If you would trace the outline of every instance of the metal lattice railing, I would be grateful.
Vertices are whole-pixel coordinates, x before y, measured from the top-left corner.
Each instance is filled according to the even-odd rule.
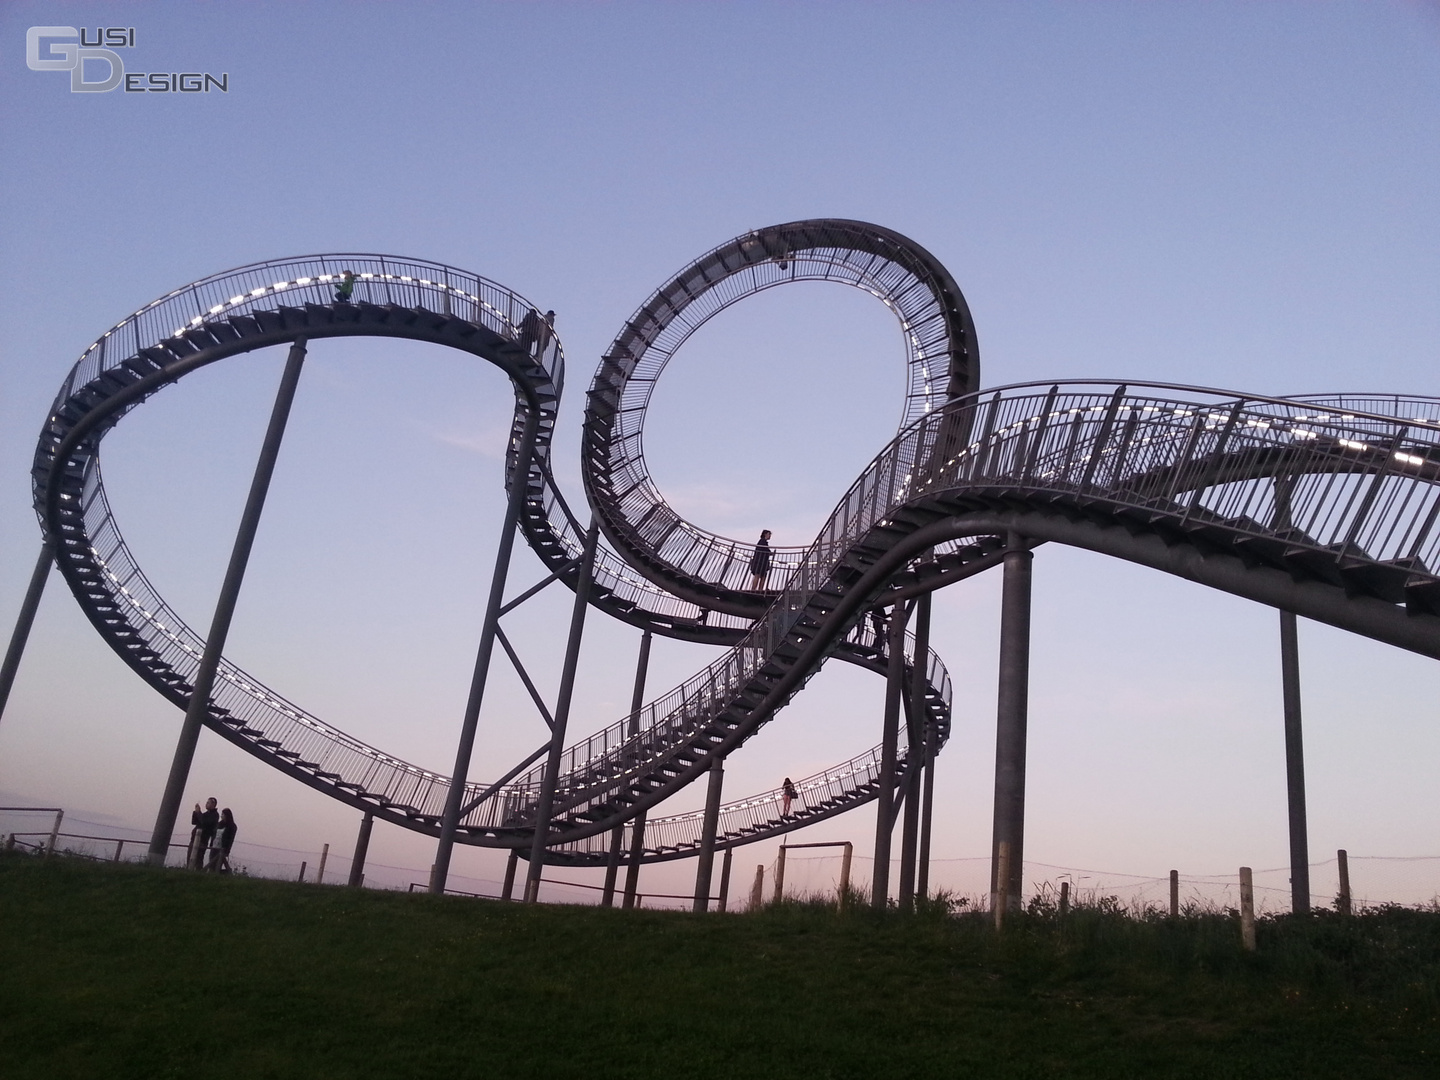
[[[837,507],[783,594],[740,645],[640,711],[566,748],[562,761],[561,791],[592,785],[604,774],[622,778],[697,734],[777,650],[812,596],[853,546],[906,503],[935,493],[984,486],[1089,495],[1114,504],[1165,510],[1173,516],[1202,515],[1253,535],[1271,535],[1278,510],[1273,476],[1293,477],[1286,529],[1290,541],[1333,556],[1339,544],[1352,559],[1409,560],[1418,574],[1436,563],[1440,534],[1436,529],[1440,428],[1373,415],[1329,413],[1304,403],[1195,393],[1188,396],[1141,394],[1118,388],[996,393],[957,405],[911,426],[871,463]],[[304,759],[426,814],[438,814],[448,780],[356,743],[235,671],[226,671],[216,702]],[[115,583],[160,634],[185,640],[155,641],[167,662],[184,672],[202,644],[168,613],[133,564],[117,571]],[[542,773],[538,768],[498,791],[466,817],[467,828],[501,828],[533,805]],[[975,436],[943,457],[939,453],[947,425]],[[97,542],[97,555],[116,572],[123,548],[115,534],[108,552]],[[1254,476],[1235,480],[1248,461],[1264,454]],[[96,499],[99,527],[109,511]],[[109,535],[102,527],[91,533],[101,542]]]
[[[115,325],[85,351],[74,366],[56,398],[57,409],[80,388],[144,350],[197,327],[278,307],[333,303],[344,271],[356,274],[352,302],[422,308],[476,323],[508,339],[519,340],[526,317],[535,307],[514,292],[474,274],[438,263],[373,254],[326,254],[256,263],[194,282],[157,299]],[[563,359],[558,340],[551,334],[537,357],[559,391],[563,386]]]
[[[1209,523],[1238,535],[1275,538],[1324,558],[1396,568],[1431,582],[1440,556],[1440,424],[1434,399],[1348,395],[1289,400],[1168,386],[1084,383],[1006,388],[956,402],[912,422],[857,478],[810,547],[785,574],[782,593],[736,646],[667,694],[563,751],[560,787],[566,793],[613,790],[682,744],[695,744],[716,715],[731,704],[795,637],[802,616],[848,555],[910,504],[1002,490],[1007,498],[1066,499],[1146,511],[1156,520]],[[355,301],[448,311],[515,340],[531,306],[492,283],[439,266],[376,256],[326,256],[261,264],[179,289],[120,323],[81,356],[57,401],[56,414],[131,356],[192,328],[282,306],[331,303],[340,269],[356,271]],[[313,775],[424,818],[438,818],[450,780],[374,749],[315,718],[228,663],[222,666],[214,697],[215,721]],[[95,457],[78,496],[90,557],[102,578],[95,585],[139,636],[125,644],[180,695],[193,678],[204,643],[161,599],[125,547],[105,497]],[[473,830],[513,828],[533,805],[540,778],[538,767],[479,802],[462,824]],[[616,560],[605,571],[643,600],[659,593]],[[553,337],[537,357],[558,388],[564,360]],[[567,511],[554,523],[558,535],[576,527]],[[561,506],[557,492],[545,488],[547,514]],[[930,679],[946,682],[932,655]],[[484,789],[471,783],[470,800]]]
[[[643,425],[654,387],[673,356],[698,329],[722,311],[748,297],[771,288],[800,281],[827,281],[852,286],[875,296],[895,314],[902,331],[908,381],[901,426],[942,407],[955,388],[950,385],[952,358],[972,347],[968,314],[947,274],[910,242],[862,223],[799,222],[737,238],[701,256],[648,299],[630,319],[611,347],[592,385],[591,394],[615,394],[613,413],[591,409],[587,424],[597,436],[587,455],[587,488],[610,529],[627,540],[648,565],[661,564],[665,577],[695,580],[734,594],[748,590],[754,544],[721,536],[687,522],[668,505],[652,481],[643,453]],[[803,562],[806,548],[774,545],[767,588],[775,591]]]
[[[805,609],[852,549],[908,503],[945,493],[1002,486],[1006,491],[1077,495],[1184,519],[1202,516],[1238,533],[1270,537],[1282,531],[1287,543],[1327,556],[1395,564],[1428,576],[1440,556],[1440,426],[1429,420],[1402,421],[1378,414],[1338,414],[1305,403],[1192,389],[1187,395],[1133,392],[1131,386],[1082,384],[1036,392],[1033,387],[1008,388],[954,404],[907,427],[864,471],[838,506],[773,605],[739,645],[631,718],[619,722],[565,749],[561,774],[582,790],[597,777],[634,775],[637,761],[649,760],[700,734],[707,719],[739,695],[792,632]],[[538,769],[521,782],[528,792],[540,781]]]

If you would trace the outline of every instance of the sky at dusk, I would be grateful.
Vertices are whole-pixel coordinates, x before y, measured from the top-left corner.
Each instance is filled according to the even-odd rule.
[[[40,543],[28,476],[37,434],[65,373],[93,339],[140,306],[191,280],[257,260],[324,252],[379,252],[442,261],[502,283],[556,314],[570,374],[556,441],[556,479],[578,506],[582,394],[605,347],[648,294],[696,256],[747,229],[809,217],[865,219],[909,235],[947,266],[972,308],[984,385],[1085,378],[1151,380],[1278,395],[1339,390],[1440,395],[1440,5],[1433,3],[11,3],[0,22],[0,633],[8,635]],[[450,771],[503,510],[502,455],[514,398],[502,372],[472,358],[407,342],[333,339],[312,345],[227,651],[240,666],[331,724],[426,768]],[[1026,855],[1038,864],[1143,875],[1283,867],[1288,857],[1276,611],[1140,567],[1052,544],[1036,550]],[[779,288],[728,309],[687,342],[654,393],[644,445],[659,488],[695,524],[747,541],[767,527],[782,546],[807,545],[849,484],[894,433],[905,395],[904,350],[894,317],[870,296],[837,285]],[[1312,856],[1440,856],[1440,667],[1433,661],[1303,620],[1300,631]],[[127,540],[149,576],[192,626],[207,626],[284,358],[269,349],[199,370],[128,416],[104,442],[106,486]],[[152,823],[182,715],[141,683],[94,632],[54,573],[0,730],[0,803],[63,806],[78,818],[146,831]],[[955,734],[938,763],[933,882],[979,892],[990,845],[999,581],[989,573],[936,594],[933,639],[955,682]],[[727,800],[817,771],[879,742],[883,680],[834,662],[727,764]],[[294,852],[349,851],[360,815],[203,733],[185,805],[213,793],[235,810],[244,840]],[[26,68],[27,27],[135,27],[126,71],[225,73],[224,93],[71,93],[67,74]],[[625,713],[640,632],[591,613],[569,728],[577,738]],[[496,778],[544,739],[518,679],[497,664],[470,776]],[[550,589],[506,626],[548,695],[557,684],[570,597]],[[717,655],[707,647],[657,639],[647,696],[657,697]],[[422,874],[435,842],[381,823],[371,859]],[[869,806],[792,838],[873,843]],[[483,891],[500,878],[503,854],[457,848],[454,872]],[[652,890],[689,891],[694,862],[644,871]],[[518,545],[511,593],[545,576],[539,559]],[[773,841],[737,852],[738,882],[775,856]],[[695,784],[665,808],[701,805]]]

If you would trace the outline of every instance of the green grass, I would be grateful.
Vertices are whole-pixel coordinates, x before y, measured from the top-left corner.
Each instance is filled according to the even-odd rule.
[[[1240,951],[1236,923],[1218,913],[1169,922],[1095,910],[1016,918],[999,937],[978,916],[838,914],[818,905],[789,904],[753,915],[725,916],[510,905],[9,856],[0,859],[0,1077],[491,1077],[500,1078],[723,1077],[803,1079],[813,1077],[1440,1077],[1440,913],[1393,909],[1350,919],[1264,920],[1254,956]]]

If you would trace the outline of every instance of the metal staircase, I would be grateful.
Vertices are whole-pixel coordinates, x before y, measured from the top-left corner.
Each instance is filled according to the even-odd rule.
[[[704,256],[648,301],[609,350],[588,396],[584,449],[587,493],[614,547],[597,557],[592,603],[611,615],[667,635],[730,646],[726,654],[641,710],[565,749],[550,834],[558,860],[594,861],[602,832],[671,795],[752,735],[832,656],[879,669],[862,627],[866,610],[902,589],[940,582],[991,564],[1005,535],[1074,544],[1140,563],[1440,658],[1440,408],[1433,399],[1350,396],[1287,400],[1171,386],[1076,383],[965,392],[978,377],[973,332],[954,284],[882,229],[842,222],[802,223],[746,235]],[[573,585],[583,531],[551,479],[548,450],[564,376],[558,341],[527,347],[519,329],[533,305],[497,285],[446,266],[373,255],[334,255],[258,264],[180,288],[117,324],[76,362],[43,428],[33,470],[35,503],[59,566],[90,620],[123,660],[178,707],[187,705],[203,641],[160,597],[127,549],[105,496],[97,452],[104,433],[151,394],[208,362],[301,337],[389,335],[456,347],[503,368],[516,386],[516,430],[538,415],[538,452],[526,476],[506,479],[527,486],[523,532],[550,570]],[[638,445],[648,386],[688,334],[727,303],[798,276],[843,281],[877,293],[896,310],[910,342],[911,391],[903,431],[859,476],[808,549],[777,552],[773,592],[757,595],[741,589],[745,546],[681,522],[650,483]],[[342,801],[408,828],[436,833],[450,780],[354,740],[225,662],[209,707],[208,726],[269,764]],[[756,840],[856,806],[874,795],[874,751],[803,781],[798,812],[779,819],[771,792],[723,808],[720,847]],[[496,785],[468,784],[460,840],[514,847],[534,832],[540,767]],[[674,858],[695,849],[696,815],[651,818],[647,858]],[[934,653],[925,659],[929,727],[942,742],[950,723],[949,680]],[[332,296],[341,269],[357,272],[355,295],[340,302]]]

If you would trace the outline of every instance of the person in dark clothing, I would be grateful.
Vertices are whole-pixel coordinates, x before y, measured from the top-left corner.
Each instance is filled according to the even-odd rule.
[[[204,865],[205,853],[210,846],[217,830],[220,816],[217,808],[217,800],[212,797],[207,800],[203,812],[199,803],[195,804],[192,814],[192,825],[194,829],[189,864],[192,869],[202,869]]]
[[[538,310],[531,307],[520,322],[517,344],[528,353],[534,350],[537,343],[540,339],[542,320]]]
[[[230,808],[224,808],[221,812],[217,831],[210,848],[207,870],[223,873],[230,872],[228,857],[234,842],[237,827]]]
[[[334,298],[336,302],[349,302],[353,293],[356,278],[354,272],[347,269],[342,273],[340,282],[336,287]]]
[[[749,567],[752,576],[749,586],[749,591],[760,591],[764,589],[770,568],[772,554],[768,543],[772,533],[767,529],[762,532],[753,552]]]
[[[885,656],[888,636],[888,619],[884,609],[876,607],[871,609],[869,616],[874,636],[873,646],[878,656],[882,658]]]
[[[787,776],[784,780],[782,788],[782,817],[786,817],[790,816],[792,803],[799,797],[791,779]]]

